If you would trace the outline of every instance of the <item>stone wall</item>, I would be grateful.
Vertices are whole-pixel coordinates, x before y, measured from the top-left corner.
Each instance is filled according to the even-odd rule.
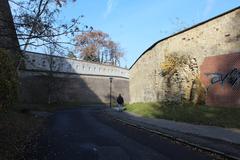
[[[126,102],[129,102],[129,89],[128,70],[118,67],[111,66],[98,64],[55,56],[51,56],[42,54],[30,53],[25,54],[25,69],[20,70],[20,94],[19,101],[22,103],[64,103],[87,104],[105,103],[109,103],[110,97],[110,77],[114,78],[113,79],[112,84],[112,97],[113,103],[120,92],[122,94]],[[50,67],[50,63],[49,59],[52,59],[52,67]]]
[[[12,16],[10,8],[8,1],[9,0],[1,0],[0,3],[0,48],[3,48],[9,50],[11,54],[12,54],[15,59],[16,53],[17,52],[21,51],[20,50],[18,41],[15,28],[14,25]]]
[[[130,87],[131,103],[138,102],[152,102],[169,100],[178,102],[184,99],[192,100],[199,96],[194,94],[193,91],[198,84],[196,80],[200,79],[200,68],[205,58],[210,56],[235,53],[240,54],[240,7],[232,10],[207,21],[199,24],[176,34],[159,41],[154,44],[142,54],[130,69]],[[163,76],[163,71],[162,64],[165,62],[168,55],[173,55],[177,57],[188,56],[188,61],[183,63],[180,67],[176,66],[173,72]],[[205,88],[206,93],[207,86],[199,86]],[[214,63],[219,66],[218,62]]]

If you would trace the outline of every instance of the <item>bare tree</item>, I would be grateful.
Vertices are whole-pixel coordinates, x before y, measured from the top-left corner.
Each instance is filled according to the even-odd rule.
[[[12,7],[14,23],[16,30],[16,32],[11,31],[7,32],[0,32],[0,37],[6,38],[16,36],[16,34],[19,41],[18,47],[20,47],[23,53],[28,50],[32,50],[37,48],[43,50],[53,45],[55,46],[55,53],[60,54],[69,53],[69,48],[71,48],[75,45],[72,40],[76,33],[86,32],[92,29],[92,28],[80,23],[80,19],[84,17],[81,15],[76,18],[72,19],[68,22],[64,23],[57,21],[62,6],[66,4],[67,0],[9,0]],[[0,13],[0,20],[2,24],[9,22],[9,16],[5,17],[5,12],[11,15],[11,12],[7,0],[5,0],[1,3],[5,4],[0,6],[0,11],[4,11],[4,13]],[[18,69],[21,64],[21,59],[17,66]],[[24,57],[20,58],[23,59]]]
[[[0,48],[5,48],[11,50],[13,55],[17,55],[15,51],[20,51],[20,47],[22,52],[23,53],[32,48],[38,48],[42,47],[43,50],[48,50],[50,55],[52,55],[57,52],[58,53],[64,53],[64,51],[68,51],[69,46],[74,46],[75,44],[71,42],[76,33],[86,32],[93,29],[80,23],[80,19],[84,17],[81,15],[67,23],[60,23],[57,21],[62,5],[66,4],[67,0],[0,0]],[[52,94],[56,88],[55,78],[53,74],[54,62],[52,56],[49,56],[49,63],[50,71],[47,77],[49,80],[48,89],[49,95],[48,102],[52,103],[53,99]],[[22,60],[25,58],[22,53],[19,60],[17,62],[17,71],[21,65]],[[13,17],[11,11],[9,5],[9,1],[11,5],[13,12]]]
[[[123,57],[124,53],[120,51],[119,46],[119,45],[111,40],[109,40],[107,44],[107,46],[109,54],[109,60],[111,63],[111,64],[116,66],[117,65],[121,66],[120,65],[120,58]]]
[[[23,0],[20,2],[15,2],[14,0],[10,0],[13,6],[14,20],[15,26],[17,30],[17,35],[21,46],[24,52],[27,50],[29,46],[37,47],[46,46],[48,47],[49,44],[53,44],[61,48],[66,49],[65,45],[72,45],[69,40],[73,37],[76,32],[83,32],[83,27],[80,31],[80,19],[83,18],[83,15],[71,20],[69,23],[60,24],[57,20],[62,5],[66,3],[66,1],[61,0]],[[68,41],[62,41],[64,35],[64,38],[69,37]]]
[[[77,58],[75,54],[74,53],[70,51],[67,55],[68,58],[75,59]]]

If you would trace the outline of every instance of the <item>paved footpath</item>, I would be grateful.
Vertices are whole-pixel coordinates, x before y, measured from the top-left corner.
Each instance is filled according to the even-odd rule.
[[[160,136],[125,124],[119,121],[114,119],[106,113],[104,107],[81,107],[83,108],[59,111],[50,116],[46,129],[40,138],[36,148],[32,150],[26,155],[26,159],[33,160],[192,160],[190,159],[199,160],[203,160],[214,159],[215,157],[204,152],[198,152],[198,151]]]
[[[230,129],[212,126],[201,125],[197,125],[180,122],[171,121],[169,120],[149,118],[145,118],[132,113],[126,112],[118,112],[112,109],[106,109],[106,113],[116,118],[121,120],[150,129],[158,131],[175,137],[183,139],[189,142],[193,143],[215,150],[219,151],[223,153],[228,154],[240,159],[240,130],[234,129]]]

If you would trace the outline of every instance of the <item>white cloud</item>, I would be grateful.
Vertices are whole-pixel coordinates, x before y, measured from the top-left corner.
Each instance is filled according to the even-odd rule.
[[[215,2],[215,0],[207,0],[206,3],[206,5],[203,12],[203,16],[204,18],[208,17],[208,16],[212,10],[214,6]]]
[[[107,6],[106,10],[104,14],[104,18],[106,18],[112,11],[113,5],[113,1],[115,0],[107,0]]]

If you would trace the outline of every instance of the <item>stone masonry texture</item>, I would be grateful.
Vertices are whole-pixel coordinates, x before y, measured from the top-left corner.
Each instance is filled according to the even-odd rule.
[[[130,81],[129,87],[130,93],[130,103],[141,102],[159,102],[167,100],[179,101],[182,97],[192,99],[194,99],[191,88],[194,88],[194,79],[199,78],[204,88],[204,91],[206,95],[206,100],[208,105],[222,105],[218,102],[224,101],[224,105],[229,106],[240,104],[239,98],[235,98],[240,96],[238,91],[228,92],[226,91],[223,96],[212,93],[217,90],[208,90],[209,83],[230,83],[236,87],[231,89],[239,90],[238,86],[240,71],[239,65],[240,61],[234,61],[238,64],[224,63],[224,61],[228,61],[235,55],[234,57],[239,59],[240,51],[240,9],[239,7],[230,11],[178,33],[157,42],[143,53],[130,69],[129,77]],[[183,65],[175,71],[171,78],[167,78],[162,75],[162,71],[161,64],[166,60],[166,55],[175,55],[180,56],[184,55],[190,57],[189,63]],[[219,56],[224,55],[219,62],[217,57],[213,60],[209,60],[208,57]],[[220,71],[224,71],[221,75],[217,74],[207,75],[209,73],[217,73]],[[226,99],[232,96],[235,97],[233,102]],[[226,80],[223,76],[230,72],[232,74],[230,74]],[[236,68],[234,75],[231,71]],[[208,77],[208,84],[205,82]]]
[[[10,7],[8,3],[8,0],[1,0],[0,3],[0,48],[3,48],[7,49],[15,51],[13,52],[19,51],[19,46],[14,25],[13,20],[11,13]]]

